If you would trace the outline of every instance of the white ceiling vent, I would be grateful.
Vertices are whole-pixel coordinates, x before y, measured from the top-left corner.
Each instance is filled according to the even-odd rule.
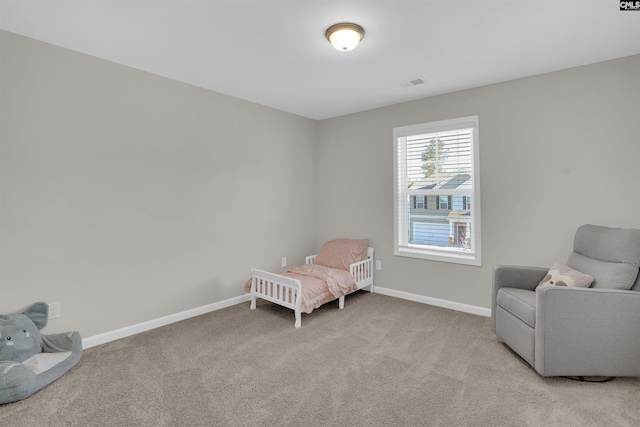
[[[425,79],[421,77],[417,78],[400,82],[399,85],[402,87],[408,87],[417,86],[425,84]]]

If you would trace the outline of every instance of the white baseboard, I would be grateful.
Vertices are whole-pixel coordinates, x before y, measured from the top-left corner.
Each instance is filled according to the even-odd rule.
[[[84,349],[103,344],[143,332],[193,317],[211,312],[245,302],[250,301],[250,295],[247,294],[221,301],[163,317],[116,330],[85,338],[82,341]]]
[[[250,301],[250,294],[245,294],[240,296],[221,301],[204,306],[144,322],[83,339],[83,348],[86,349],[113,341],[163,326],[242,303]],[[373,292],[389,296],[413,301],[482,316],[490,317],[491,313],[490,309],[414,294],[390,289],[378,286],[374,286]]]
[[[491,317],[491,309],[480,307],[456,302],[424,296],[416,294],[384,288],[379,286],[374,286],[374,293],[378,293],[380,294],[413,301],[463,312],[487,317]]]

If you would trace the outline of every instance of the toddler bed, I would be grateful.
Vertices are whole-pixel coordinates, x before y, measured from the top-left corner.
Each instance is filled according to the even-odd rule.
[[[367,287],[373,292],[373,257],[374,249],[368,246],[368,240],[336,239],[325,243],[318,254],[306,257],[304,265],[288,269],[276,274],[252,268],[252,277],[245,285],[245,291],[251,294],[251,309],[256,309],[257,297],[291,309],[295,311],[295,328],[301,327],[301,312],[310,313],[316,308],[338,298],[340,310],[344,308],[345,295]]]

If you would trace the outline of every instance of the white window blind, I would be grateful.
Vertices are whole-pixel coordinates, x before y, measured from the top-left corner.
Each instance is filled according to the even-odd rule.
[[[463,118],[403,127],[394,129],[395,229],[395,255],[406,256],[476,265],[480,265],[480,219],[478,155],[478,117],[474,116]]]

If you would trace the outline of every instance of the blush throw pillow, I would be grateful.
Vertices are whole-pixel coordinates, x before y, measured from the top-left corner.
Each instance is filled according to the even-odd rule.
[[[367,256],[368,243],[368,239],[337,239],[326,242],[319,251],[314,263],[328,267],[341,269],[349,271],[351,264],[364,260]]]
[[[546,286],[555,286],[578,287],[586,288],[590,286],[593,281],[593,277],[575,270],[557,261],[551,268],[547,274],[539,284],[537,287]]]

